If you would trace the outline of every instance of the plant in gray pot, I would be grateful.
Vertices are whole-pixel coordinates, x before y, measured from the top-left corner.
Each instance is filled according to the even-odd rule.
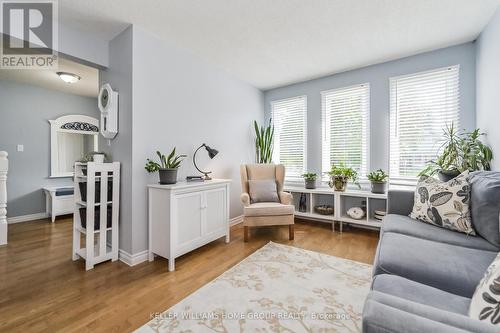
[[[378,193],[382,194],[386,192],[388,175],[386,172],[381,169],[377,170],[369,173],[367,176],[371,183],[371,192],[374,193]]]
[[[157,151],[158,158],[159,156],[160,163],[148,159],[145,168],[149,173],[159,171],[160,184],[175,184],[177,181],[177,172],[180,165],[182,161],[188,155],[181,155],[175,156],[176,149],[175,146],[168,157],[159,151]]]
[[[314,189],[316,188],[316,184],[317,174],[315,173],[306,173],[301,176],[304,178],[305,182],[305,188],[308,189]]]

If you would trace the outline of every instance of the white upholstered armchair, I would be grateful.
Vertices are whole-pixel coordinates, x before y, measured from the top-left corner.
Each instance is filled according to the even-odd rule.
[[[294,207],[292,203],[292,194],[283,191],[283,186],[285,174],[285,168],[283,165],[265,164],[250,164],[248,165],[241,165],[240,169],[242,189],[241,200],[244,206],[244,242],[248,241],[250,227],[266,226],[289,225],[289,239],[294,240]],[[269,180],[272,180],[276,185],[276,195],[273,188],[267,197],[272,198],[268,201],[258,200],[256,191],[252,187],[262,186],[257,182],[267,181],[266,186],[270,184]]]

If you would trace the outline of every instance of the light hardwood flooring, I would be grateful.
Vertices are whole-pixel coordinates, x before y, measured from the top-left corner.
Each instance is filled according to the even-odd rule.
[[[9,245],[0,247],[0,332],[130,332],[149,321],[151,313],[162,312],[239,262],[269,241],[277,242],[366,263],[373,263],[379,232],[345,227],[343,234],[332,232],[329,224],[300,221],[296,223],[294,240],[288,241],[288,227],[275,227],[252,229],[249,243],[243,243],[243,226],[238,225],[231,228],[231,241],[228,245],[221,239],[183,256],[176,260],[176,271],[168,273],[166,260],[158,258],[152,263],[147,262],[131,267],[121,262],[108,262],[100,264],[90,271],[85,271],[84,261],[71,261],[72,223],[71,218],[58,218],[54,224],[44,220],[9,225]]]

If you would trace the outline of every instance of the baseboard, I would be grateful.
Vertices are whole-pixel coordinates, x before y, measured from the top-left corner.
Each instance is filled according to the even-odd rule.
[[[13,224],[18,223],[31,221],[35,220],[44,219],[48,218],[50,216],[46,213],[45,212],[41,213],[38,213],[25,215],[13,217],[8,217],[7,219],[7,223],[9,224]]]
[[[121,249],[119,251],[119,260],[126,264],[130,266],[134,266],[139,264],[148,260],[148,250],[143,251],[133,255]]]
[[[233,218],[231,218],[229,222],[230,226],[233,226],[239,224],[243,222],[243,215],[239,215],[241,216],[237,216]]]

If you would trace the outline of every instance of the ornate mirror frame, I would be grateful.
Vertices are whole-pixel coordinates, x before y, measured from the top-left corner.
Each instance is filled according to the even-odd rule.
[[[49,120],[51,128],[51,136],[50,134],[51,142],[51,171],[50,178],[72,177],[75,172],[61,172],[58,168],[59,155],[58,142],[58,133],[70,133],[88,135],[93,135],[93,150],[97,152],[98,148],[99,122],[98,119],[89,116],[81,115],[65,115],[67,116],[62,116],[54,120]]]

